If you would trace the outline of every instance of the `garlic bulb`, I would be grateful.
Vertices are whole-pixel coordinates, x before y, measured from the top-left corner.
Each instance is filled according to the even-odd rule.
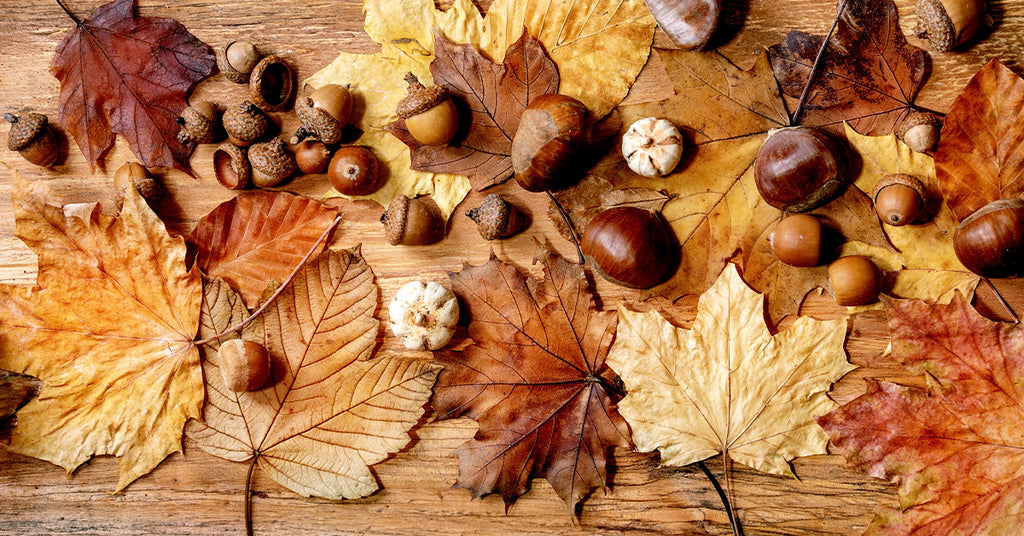
[[[389,312],[392,332],[397,338],[402,339],[406,348],[414,350],[436,350],[448,343],[453,335],[459,316],[459,308],[457,299],[451,290],[436,282],[413,281],[402,286],[390,303]]]
[[[668,120],[649,117],[634,122],[623,136],[621,146],[623,155],[631,169],[640,175],[647,177],[655,177],[667,175],[674,169],[681,159],[683,152],[683,139],[678,129]]]

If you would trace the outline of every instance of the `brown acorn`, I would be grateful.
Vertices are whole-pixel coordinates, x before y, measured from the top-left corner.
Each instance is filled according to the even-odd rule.
[[[873,261],[866,257],[855,255],[850,255],[838,259],[829,265],[828,272],[836,303],[842,306],[856,306],[868,304],[876,300],[880,291],[882,280],[880,271]]]
[[[410,198],[401,194],[394,198],[381,217],[381,221],[384,225],[387,241],[393,245],[426,245],[436,243],[444,237],[445,229],[445,222],[437,206],[433,201],[420,198]]]
[[[466,212],[467,216],[475,222],[482,237],[486,240],[492,240],[510,237],[520,231],[527,222],[521,211],[498,194],[489,194],[482,201],[480,205]]]
[[[326,168],[331,159],[331,150],[321,141],[316,139],[308,138],[299,143],[295,148],[294,152],[297,165],[300,171],[305,174],[313,174],[322,173]]]
[[[276,186],[296,173],[297,165],[294,156],[287,148],[281,138],[274,138],[269,141],[253,144],[248,151],[248,158],[251,168],[251,180],[256,187],[265,188]]]
[[[262,110],[249,100],[230,106],[225,110],[222,116],[223,127],[231,143],[243,147],[247,147],[266,136],[270,125],[270,120]]]
[[[164,193],[164,189],[159,180],[152,176],[146,168],[137,162],[127,162],[116,170],[113,181],[115,192],[115,204],[119,211],[123,206],[125,196],[129,187],[133,187],[149,204],[160,200]]]
[[[294,74],[288,63],[276,55],[269,55],[262,58],[253,69],[249,80],[250,96],[254,104],[263,110],[269,112],[275,112],[285,110],[290,104],[295,92]]]
[[[823,232],[821,222],[817,217],[807,214],[794,214],[785,218],[778,223],[769,240],[771,246],[778,259],[787,265],[799,267],[807,267],[816,266],[819,262],[822,252]]]
[[[513,139],[511,149],[511,160],[517,183],[527,191],[536,192],[561,188],[569,185],[570,171],[584,148],[590,143],[590,113],[586,106],[575,98],[558,94],[543,94],[532,100],[521,116],[519,125]]]
[[[940,51],[949,51],[966,43],[980,34],[986,26],[986,0],[918,0],[915,13],[917,20],[914,32],[918,37],[927,39],[932,47]]]
[[[897,132],[898,137],[912,150],[916,152],[926,152],[935,147],[939,139],[942,122],[936,115],[927,112],[915,111],[907,115],[901,123]]]
[[[361,146],[345,146],[338,149],[330,161],[327,172],[329,181],[336,191],[344,195],[355,196],[369,195],[374,192],[382,185],[379,160],[369,148]]]
[[[4,118],[11,124],[8,140],[8,149],[16,151],[29,162],[42,167],[49,167],[55,163],[59,154],[59,146],[56,136],[48,124],[48,119],[46,115],[32,112],[28,112],[20,115],[20,116],[8,113],[4,114]]]
[[[411,136],[424,145],[447,145],[458,131],[458,114],[447,89],[438,85],[426,87],[421,84],[415,75],[410,72],[404,77],[408,85],[408,94],[397,105],[396,114],[405,121],[405,125]]]
[[[251,178],[251,168],[245,148],[229,143],[224,143],[217,148],[213,155],[215,175],[219,183],[226,188],[232,190],[239,190],[247,187]]]
[[[211,143],[215,138],[217,122],[217,105],[208,101],[201,101],[185,109],[176,121],[180,128],[177,138],[182,144],[203,143]]]
[[[924,210],[926,197],[926,189],[923,183],[916,177],[906,174],[890,174],[882,177],[876,184],[872,192],[872,198],[876,212],[883,223],[894,226],[900,226],[913,223],[917,220]]]
[[[250,74],[260,59],[260,54],[255,45],[248,41],[242,40],[231,42],[217,53],[217,62],[219,70],[232,82],[240,84],[245,84],[249,82]]]
[[[296,132],[291,141],[294,145],[309,137],[313,137],[328,145],[335,145],[340,142],[343,136],[343,131],[351,116],[352,110],[352,97],[348,90],[343,86],[335,84],[326,84],[316,90],[309,96],[298,99],[295,108],[296,114],[302,124]]]

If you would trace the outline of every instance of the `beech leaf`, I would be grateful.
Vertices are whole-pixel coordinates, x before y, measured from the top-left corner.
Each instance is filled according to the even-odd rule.
[[[608,364],[621,376],[629,392],[619,405],[622,415],[629,422],[637,448],[643,452],[660,451],[662,464],[681,467],[720,454],[758,470],[775,474],[793,474],[788,462],[795,457],[826,453],[827,437],[814,420],[837,406],[826,395],[832,383],[854,368],[847,362],[843,346],[846,332],[846,319],[820,321],[802,316],[784,331],[773,336],[764,321],[763,297],[749,288],[742,280],[734,265],[726,268],[713,287],[700,297],[695,321],[690,329],[677,328],[655,311],[637,314],[619,305],[620,328],[608,356]]]
[[[55,206],[43,185],[16,178],[14,198],[17,236],[37,253],[39,266],[36,288],[0,285],[0,368],[37,377],[44,383],[38,396],[18,412],[19,423],[9,448],[13,451],[52,462],[72,471],[95,454],[120,456],[118,491],[151,470],[169,454],[181,451],[181,433],[187,419],[199,416],[203,399],[203,382],[198,353],[192,342],[198,328],[202,291],[199,271],[185,269],[186,246],[183,239],[171,237],[160,220],[133,188],[128,190],[120,217],[103,216],[99,204]]]
[[[475,436],[456,450],[460,463],[458,486],[471,490],[474,497],[500,492],[507,508],[528,489],[530,478],[545,477],[573,513],[578,502],[596,488],[605,488],[607,452],[613,447],[630,445],[629,430],[614,406],[617,400],[616,379],[604,362],[617,325],[615,312],[597,310],[582,267],[547,251],[537,254],[547,278],[539,280],[523,276],[516,268],[493,257],[485,264],[450,274],[453,288],[471,317],[468,332],[474,343],[463,350],[446,350],[439,355],[444,366],[435,389],[434,404],[439,418],[470,417],[480,424]]]
[[[285,280],[311,250],[314,256],[324,249],[323,243],[314,247],[323,233],[331,226],[337,210],[317,202],[285,192],[256,191],[241,193],[237,197],[223,203],[200,220],[187,241],[197,248],[197,264],[207,275],[225,280],[243,296],[247,307],[254,308],[269,282]]]
[[[942,196],[958,220],[962,220],[989,202],[1005,198],[1021,197],[1024,193],[1024,163],[1021,133],[1024,129],[1024,115],[1021,111],[1024,100],[1024,80],[997,59],[993,59],[974,76],[953,103],[945,119],[940,141],[935,154],[935,169]]]
[[[925,388],[914,388],[886,382],[869,382],[867,393],[819,419],[835,447],[852,464],[870,475],[899,483],[900,508],[880,507],[866,534],[904,535],[915,534],[1010,534],[1019,531],[1019,504],[1024,488],[1022,476],[1024,439],[1019,424],[1024,417],[1020,404],[1024,382],[1024,332],[1019,325],[992,322],[978,314],[961,295],[946,305],[929,305],[920,300],[889,302],[892,357],[900,364],[927,379]]]
[[[226,388],[219,368],[218,343],[203,347],[203,367],[207,381],[207,402],[203,421],[190,420],[185,432],[207,452],[232,461],[250,461],[278,483],[298,494],[333,499],[364,497],[377,489],[377,482],[369,468],[409,443],[408,430],[419,420],[439,368],[428,360],[392,356],[371,358],[379,330],[379,321],[372,316],[379,306],[379,293],[369,267],[357,251],[327,251],[308,262],[269,307],[244,329],[241,338],[261,343],[271,359],[272,383],[261,390],[235,393]],[[200,334],[205,337],[218,334],[249,315],[240,298],[224,283],[207,284]]]
[[[201,81],[213,73],[216,63],[212,49],[188,32],[186,28],[172,19],[135,16],[133,0],[116,0],[98,8],[89,18],[76,24],[59,44],[50,71],[61,82],[59,121],[75,138],[86,159],[93,170],[113,144],[115,133],[124,136],[137,158],[145,167],[170,167],[190,172],[189,157],[194,147],[181,144],[177,139],[179,128],[176,120],[187,105],[187,94]]]

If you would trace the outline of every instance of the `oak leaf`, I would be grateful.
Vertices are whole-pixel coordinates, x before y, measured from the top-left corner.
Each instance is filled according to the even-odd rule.
[[[1022,450],[1024,439],[1019,424],[1024,417],[1020,405],[1024,382],[1024,333],[1019,325],[992,322],[978,314],[961,295],[946,305],[929,305],[922,301],[891,302],[889,326],[892,334],[892,358],[913,372],[926,377],[925,387],[910,387],[887,382],[869,382],[867,392],[819,420],[837,449],[851,463],[870,475],[899,483],[900,508],[880,507],[866,533],[876,535],[931,534],[1009,534],[1019,532],[1019,506],[1024,487]]]
[[[962,220],[989,202],[1005,198],[1021,197],[1024,193],[1024,160],[1020,156],[1022,152],[1020,132],[1024,129],[1024,115],[1020,112],[1024,99],[1024,80],[997,59],[993,59],[974,76],[953,103],[945,118],[940,141],[935,154],[935,168],[942,197],[957,219]]]
[[[124,136],[139,161],[147,167],[170,167],[190,171],[189,157],[194,147],[184,145],[177,140],[179,126],[175,121],[187,105],[187,94],[214,71],[216,64],[212,49],[188,32],[184,26],[172,19],[135,16],[133,0],[116,0],[98,8],[87,20],[76,21],[76,27],[66,35],[59,45],[51,66],[51,73],[61,82],[59,121],[75,138],[87,161],[94,168],[113,144],[115,132]]]
[[[814,420],[837,406],[826,395],[832,383],[854,367],[847,362],[843,346],[846,332],[846,319],[820,321],[802,316],[784,331],[773,336],[764,321],[763,297],[745,285],[734,265],[724,270],[715,285],[699,298],[697,316],[690,329],[676,328],[655,311],[637,313],[619,305],[620,326],[607,363],[621,376],[629,392],[620,404],[620,411],[630,425],[637,448],[644,453],[659,449],[663,465],[684,466],[720,454],[756,469],[775,474],[793,474],[788,462],[796,457],[825,453],[827,437]]]
[[[323,250],[323,244],[318,242],[320,237],[331,225],[337,210],[317,202],[286,192],[255,191],[243,193],[219,206],[200,220],[187,241],[197,249],[196,263],[207,275],[225,280],[243,296],[247,307],[254,308],[270,281],[283,282],[307,255],[315,255]]]
[[[263,344],[271,360],[272,382],[261,390],[236,393],[226,387],[219,368],[218,343],[203,347],[203,368],[207,381],[207,404],[204,409],[204,421],[190,420],[185,432],[207,452],[232,461],[250,461],[274,480],[297,494],[335,499],[364,497],[377,489],[377,481],[368,468],[409,443],[408,430],[419,420],[439,368],[426,360],[388,356],[371,358],[379,330],[379,321],[372,316],[379,306],[379,293],[370,269],[358,252],[329,250],[308,262],[277,298],[242,331],[241,338]],[[241,298],[225,284],[219,282],[206,285],[200,337],[215,336],[249,316]]]
[[[845,121],[859,132],[868,135],[879,135],[893,133],[903,118],[913,110],[913,103],[928,74],[928,56],[925,51],[908,43],[901,30],[898,11],[893,0],[845,0],[845,8],[839,15],[838,23],[824,53],[821,67],[814,80],[804,106],[805,113],[795,121],[808,126],[826,126],[841,135]],[[775,74],[784,93],[789,97],[798,98],[802,94],[824,38],[797,31],[790,32],[783,42],[768,48]]]
[[[628,428],[614,407],[618,397],[614,376],[604,362],[615,331],[616,313],[596,310],[582,266],[570,263],[553,253],[541,252],[538,256],[547,278],[543,279],[525,278],[516,268],[493,257],[485,264],[450,274],[453,289],[470,314],[469,335],[474,343],[463,350],[446,350],[439,355],[444,368],[435,387],[434,404],[439,418],[469,417],[479,422],[477,434],[456,451],[461,462],[457,486],[470,489],[475,497],[499,492],[508,507],[528,489],[530,478],[545,476],[573,513],[578,502],[596,488],[603,488],[607,477],[606,458],[611,447],[630,445]]]
[[[203,380],[193,339],[198,328],[202,292],[199,271],[185,269],[186,247],[183,239],[169,236],[163,224],[133,188],[128,191],[121,214],[116,219],[103,215],[98,204],[55,206],[43,185],[16,178],[14,198],[17,236],[39,255],[37,287],[0,286],[0,368],[34,376],[44,382],[38,397],[18,411],[19,423],[11,443],[10,450],[58,464],[70,472],[96,454],[120,456],[119,490],[150,471],[168,455],[181,450],[181,433],[187,419],[199,416],[203,399]]]

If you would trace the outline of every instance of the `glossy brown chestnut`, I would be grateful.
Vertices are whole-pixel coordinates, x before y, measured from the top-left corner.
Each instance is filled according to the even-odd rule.
[[[1020,275],[1024,266],[1024,202],[1015,198],[994,201],[986,205],[963,220],[954,233],[953,241],[955,254],[962,264],[973,272],[984,277],[999,278]]]
[[[820,220],[814,216],[806,214],[794,214],[780,221],[772,235],[771,242],[773,250],[780,261],[788,265],[799,267],[808,267],[818,265],[822,248],[822,226]]]
[[[641,289],[651,287],[664,281],[669,275],[675,263],[674,242],[671,232],[658,213],[632,206],[621,206],[606,210],[591,220],[581,239],[581,249],[586,259],[591,262],[598,274],[611,282],[625,287]]]
[[[334,188],[341,194],[353,196],[367,195],[377,190],[380,185],[379,161],[370,149],[360,146],[346,146],[338,149],[331,160],[327,171],[329,180]]]
[[[586,106],[575,98],[558,94],[546,94],[533,99],[523,113],[512,142],[511,155],[513,169],[517,183],[526,190],[534,192],[556,189],[568,186],[570,176],[567,172],[582,150],[590,143],[590,113]]]
[[[805,212],[822,205],[837,195],[849,182],[847,170],[849,159],[848,149],[841,141],[822,129],[800,126],[782,128],[769,135],[756,156],[754,163],[755,182],[759,193],[766,202],[772,206],[788,212]]]
[[[830,265],[828,269],[829,278],[835,298],[837,304],[843,306],[855,306],[868,304],[876,300],[881,289],[881,274],[875,263],[866,257],[854,255],[839,258]]]

